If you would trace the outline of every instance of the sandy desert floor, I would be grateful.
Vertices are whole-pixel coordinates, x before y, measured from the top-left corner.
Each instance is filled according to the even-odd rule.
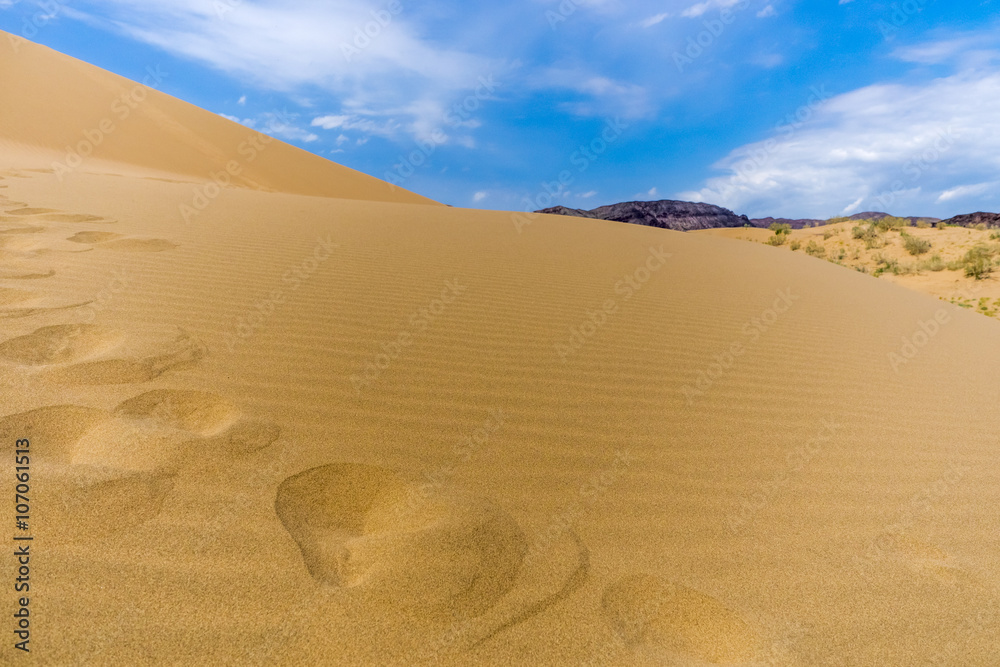
[[[908,227],[901,230],[884,233],[883,245],[867,247],[865,241],[853,238],[852,230],[859,222],[842,222],[792,231],[780,249],[807,253],[810,241],[820,248],[821,258],[921,292],[1000,320],[1000,268],[984,279],[969,278],[962,269],[947,269],[947,263],[960,260],[969,250],[978,245],[997,248],[1000,235],[996,229],[981,229],[957,227],[931,228]],[[772,231],[759,229],[729,228],[696,231],[698,234],[765,243],[774,236]],[[902,233],[930,242],[930,250],[915,256],[904,248]],[[942,260],[934,269],[928,267],[929,260],[936,256]],[[892,271],[892,261],[898,268]]]
[[[181,209],[205,183],[218,150],[234,151],[250,131],[151,92],[140,122],[120,128],[116,146],[64,174],[54,168],[63,138],[45,137],[8,98],[0,131],[0,429],[5,444],[2,525],[14,526],[13,442],[29,437],[32,453],[31,658],[49,665],[274,664],[303,665],[995,665],[1000,637],[1000,325],[927,295],[801,254],[736,240],[588,220],[447,208],[334,166],[306,192],[279,176],[297,160],[292,148],[263,152],[251,182],[222,188],[189,220]],[[82,65],[35,46],[0,59],[0,84],[35,66],[54,76]],[[163,174],[150,161],[168,128],[190,126],[208,136],[227,134],[216,148],[192,140]],[[88,69],[99,82],[74,130],[91,125],[129,82]],[[16,563],[8,556],[0,575],[14,581]],[[8,635],[2,662],[19,661]],[[12,612],[17,598],[10,591],[0,602]]]

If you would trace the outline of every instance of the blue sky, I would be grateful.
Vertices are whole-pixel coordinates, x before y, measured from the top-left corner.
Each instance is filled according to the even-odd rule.
[[[751,216],[826,217],[868,210],[947,217],[963,212],[1000,209],[1000,0],[868,2],[864,0],[508,0],[502,3],[414,0],[0,0],[0,27],[130,78],[141,79],[146,66],[159,65],[168,73],[165,92],[264,131],[327,158],[455,206],[516,210],[559,204],[584,208],[633,199],[684,199],[719,204]]]

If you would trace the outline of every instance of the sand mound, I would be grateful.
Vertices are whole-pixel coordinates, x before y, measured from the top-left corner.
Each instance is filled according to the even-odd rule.
[[[362,587],[394,605],[446,612],[453,617],[477,616],[495,604],[513,585],[528,545],[517,524],[492,503],[482,499],[450,498],[421,498],[419,488],[404,482],[395,474],[382,468],[353,464],[335,464],[312,469],[285,480],[279,488],[274,509],[298,545],[310,574],[320,582],[345,588]]]
[[[752,660],[761,647],[760,639],[747,622],[715,598],[680,584],[663,580],[650,575],[633,575],[618,580],[606,589],[602,603],[605,616],[626,643],[631,646],[648,646],[718,664],[742,663]]]

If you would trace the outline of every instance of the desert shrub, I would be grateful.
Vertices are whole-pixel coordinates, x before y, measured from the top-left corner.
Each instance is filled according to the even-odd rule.
[[[996,248],[982,244],[978,244],[967,252],[962,261],[964,266],[966,276],[979,280],[984,279],[991,274],[993,267],[993,259],[997,252]]]
[[[905,218],[900,218],[892,216],[888,216],[874,223],[876,228],[883,232],[895,231],[901,229],[910,225],[910,221]]]
[[[1000,240],[1000,231],[995,231],[990,234],[990,239],[993,240]]]
[[[920,268],[936,272],[944,270],[947,265],[938,254],[934,254],[929,259],[924,261],[920,266]]]
[[[786,223],[772,223],[768,228],[776,234],[774,235],[785,235],[789,234],[791,230],[791,226]]]
[[[879,276],[884,273],[889,273],[898,274],[900,267],[898,260],[891,258],[887,258],[880,254],[873,257],[873,258],[876,263],[876,268],[872,275]]]
[[[974,226],[975,230],[982,231],[986,231],[988,226],[984,223],[979,223]]]
[[[824,257],[826,254],[826,250],[823,246],[819,244],[814,240],[810,240],[805,248],[805,252],[810,255],[817,257]]]
[[[932,245],[930,241],[909,235],[904,233],[902,236],[904,248],[912,255],[916,256],[927,253],[931,248]]]
[[[797,240],[792,242],[791,241],[790,247],[792,251],[796,251],[800,249],[801,247],[801,242]]]
[[[863,239],[865,243],[865,247],[868,249],[877,249],[885,247],[886,243],[884,234],[880,233],[876,227],[872,226],[867,230]]]
[[[859,240],[865,238],[866,232],[866,228],[862,226],[856,226],[852,228],[852,239]]]
[[[840,234],[840,229],[833,230],[829,229],[824,231],[823,237],[825,241],[834,236]]]
[[[919,220],[914,224],[918,228],[925,229],[930,227],[930,224],[925,220]]]
[[[784,244],[787,239],[787,235],[781,234],[775,234],[775,235],[767,239],[766,243],[773,246],[780,246]]]

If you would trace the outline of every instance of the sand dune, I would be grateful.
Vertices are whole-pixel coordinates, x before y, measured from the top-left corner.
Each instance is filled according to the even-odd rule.
[[[556,216],[537,216],[518,226],[511,214],[433,206],[292,150],[269,152],[308,193],[281,187],[280,168],[260,164],[251,187],[226,187],[191,225],[177,213],[192,184],[148,177],[147,167],[190,176],[222,159],[177,140],[182,135],[240,138],[246,130],[158,95],[173,121],[139,120],[104,159],[122,165],[113,175],[85,167],[64,175],[25,169],[92,120],[85,104],[40,107],[57,86],[42,90],[4,98],[0,127],[5,143],[0,240],[31,236],[32,246],[0,247],[0,431],[5,442],[31,438],[37,590],[32,589],[32,651],[39,664],[874,665],[994,665],[1000,640],[997,576],[1000,564],[1000,484],[998,478],[1000,330],[996,322],[918,293],[791,252],[728,239]],[[19,91],[48,67],[79,69],[60,94],[74,99],[128,84],[35,46],[0,58],[0,82]],[[136,162],[133,142],[141,142],[149,163]],[[13,526],[13,505],[4,502],[1,518]],[[49,113],[29,131],[23,118]]]
[[[3,129],[0,133],[0,149],[7,154],[20,153],[17,164],[0,165],[21,174],[51,169],[60,175],[81,169],[119,174],[128,173],[200,183],[224,182],[257,189],[340,198],[434,204],[431,200],[336,164],[173,98],[161,92],[170,86],[171,74],[155,64],[148,67],[142,81],[134,82],[0,31],[4,47],[0,56],[0,82],[6,92],[0,102]],[[8,215],[58,214],[66,222],[91,222],[87,214],[59,213],[38,206],[4,213]]]

